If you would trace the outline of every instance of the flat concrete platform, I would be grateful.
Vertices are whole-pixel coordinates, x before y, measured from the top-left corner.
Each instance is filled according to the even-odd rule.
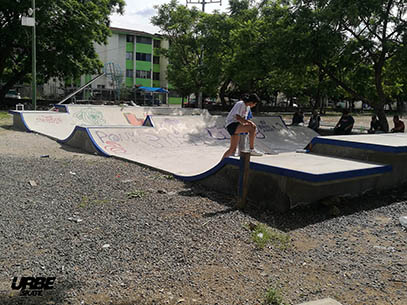
[[[297,305],[340,305],[342,304],[330,298],[325,298],[327,299],[324,299],[313,301],[302,303]]]
[[[388,133],[386,134],[372,134],[358,135],[338,136],[316,137],[312,140],[311,144],[312,146],[320,144],[339,146],[367,150],[371,150],[380,152],[403,153],[407,152],[407,133]]]
[[[389,133],[387,134],[358,135],[340,136],[316,137],[311,141],[309,148],[312,153],[328,156],[344,158],[362,161],[367,161],[391,165],[393,169],[391,174],[386,181],[386,187],[391,187],[402,183],[407,182],[407,133]]]

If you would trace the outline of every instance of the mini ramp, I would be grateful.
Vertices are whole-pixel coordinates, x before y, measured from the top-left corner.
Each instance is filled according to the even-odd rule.
[[[220,161],[221,157],[229,145],[230,137],[224,127],[224,117],[212,116],[205,112],[184,111],[155,107],[133,107],[70,105],[61,105],[56,107],[57,111],[39,112],[13,111],[15,127],[25,130],[37,132],[58,140],[62,143],[93,153],[125,159],[170,173],[186,181],[196,181],[213,189],[235,194],[239,175],[239,159],[234,157]],[[327,156],[305,153],[295,153],[299,148],[301,152],[318,134],[304,126],[287,127],[279,116],[275,117],[257,117],[253,119],[258,127],[256,138],[256,147],[266,153],[263,157],[252,157],[249,197],[264,205],[283,210],[331,196],[350,195],[359,195],[369,190],[387,187],[395,175],[390,162],[366,162],[366,160],[348,160],[335,155]],[[313,141],[312,150],[319,148],[317,142]]]
[[[206,110],[162,108],[158,107],[137,107],[129,106],[125,107],[113,106],[73,105],[55,105],[54,111],[9,111],[13,116],[13,124],[16,129],[30,132],[34,132],[59,140],[65,139],[71,135],[76,126],[142,126],[148,114],[157,113],[163,115],[203,115],[210,116]]]
[[[209,187],[224,192],[235,193],[239,171],[239,158],[232,157],[221,161],[221,157],[229,145],[229,136],[223,127],[224,117],[190,117],[153,116],[146,119],[145,126],[133,127],[129,126],[77,127],[70,137],[60,142],[84,149],[89,152],[129,160],[170,173],[185,181],[196,181]],[[295,152],[298,148],[303,148],[315,134],[302,127],[290,129],[282,121],[280,117],[255,118],[259,130],[256,139],[256,146],[265,147],[271,153],[260,157],[252,157],[251,166],[252,171],[249,197],[279,210],[285,210],[301,204],[305,204],[328,196],[361,194],[367,190],[379,186],[384,175],[391,171],[391,166]]]

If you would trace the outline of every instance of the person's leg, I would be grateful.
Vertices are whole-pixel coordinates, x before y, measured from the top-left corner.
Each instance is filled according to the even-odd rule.
[[[239,139],[239,135],[240,134],[236,133],[235,134],[231,136],[230,145],[229,149],[225,152],[222,158],[223,159],[233,155],[237,147],[237,146]]]
[[[252,127],[251,125],[247,125],[243,126],[244,125],[239,125],[237,128],[235,133],[237,134],[244,133],[249,133],[249,141],[250,149],[254,149],[254,144],[255,138],[256,132],[255,134],[256,128]]]

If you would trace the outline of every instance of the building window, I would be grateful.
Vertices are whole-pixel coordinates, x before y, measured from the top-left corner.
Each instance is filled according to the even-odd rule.
[[[153,64],[159,64],[160,62],[160,57],[158,56],[153,56]]]
[[[160,73],[158,72],[153,72],[153,80],[155,80],[159,81],[160,79]]]
[[[161,41],[159,40],[153,40],[154,49],[155,48],[160,48],[161,46]]]
[[[136,60],[140,61],[144,61],[151,62],[151,54],[145,53],[136,53]]]
[[[148,71],[136,70],[136,78],[146,79],[150,79],[151,77],[151,71]]]
[[[150,44],[151,46],[152,42],[152,38],[150,37],[149,37],[136,36],[136,41],[137,43]]]
[[[133,69],[126,69],[126,77],[131,78],[133,78]]]
[[[105,85],[98,84],[97,87],[97,89],[104,89],[105,87]]]
[[[132,35],[126,35],[126,41],[128,42],[132,42],[133,44],[134,40],[134,36]]]
[[[126,52],[126,60],[133,60],[134,58],[133,52]]]

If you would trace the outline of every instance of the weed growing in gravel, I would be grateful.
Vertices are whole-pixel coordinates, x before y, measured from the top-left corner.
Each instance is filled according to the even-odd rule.
[[[127,197],[130,199],[137,198],[141,198],[145,196],[145,192],[141,190],[135,190],[135,191],[127,193]]]
[[[172,175],[163,175],[164,178],[168,180],[173,180],[174,178],[174,176]]]
[[[266,293],[265,295],[263,304],[266,305],[286,305],[283,302],[282,298],[278,290],[274,288],[269,288]]]
[[[78,207],[83,208],[89,207],[92,206],[101,205],[105,204],[109,202],[108,200],[92,199],[86,196],[82,197],[81,201],[78,205]]]
[[[263,248],[270,243],[274,245],[283,250],[290,247],[290,235],[278,232],[272,229],[266,225],[261,223],[256,225],[251,223],[245,226],[245,228],[252,232],[252,239],[259,248]]]

